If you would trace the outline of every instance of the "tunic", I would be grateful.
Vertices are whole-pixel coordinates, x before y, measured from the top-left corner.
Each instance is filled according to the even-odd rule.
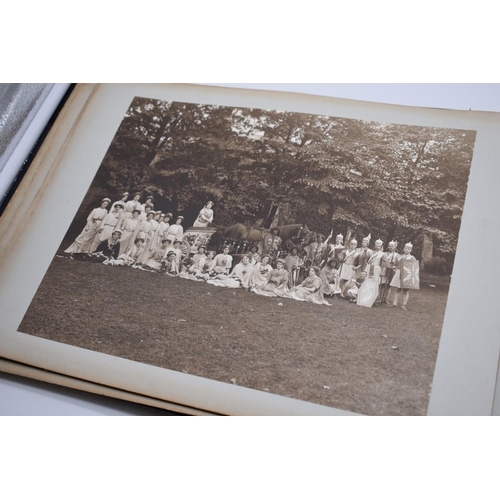
[[[101,223],[108,213],[107,209],[98,207],[92,211],[87,218],[87,223],[83,230],[75,240],[73,244],[65,250],[65,253],[91,253],[91,247]]]
[[[276,255],[281,245],[282,239],[278,236],[272,234],[268,234],[270,235],[265,236],[262,243],[262,249],[264,254]]]
[[[380,282],[385,285],[389,285],[394,277],[395,271],[394,267],[398,260],[399,254],[396,252],[385,252],[382,256],[380,264],[382,269]]]
[[[371,249],[361,247],[357,249],[357,254],[355,262],[355,266],[357,266],[356,273],[356,278],[359,278],[360,274],[364,271],[367,264],[373,253]]]
[[[401,281],[401,272],[399,266],[400,262],[405,260],[408,261],[412,261],[416,262],[416,258],[413,255],[409,254],[403,255],[405,254],[401,255],[400,255],[397,261],[398,268],[396,270],[392,280],[391,279],[390,286],[393,287],[402,288]]]
[[[214,259],[212,267],[210,271],[212,271],[216,274],[228,274],[231,268],[232,262],[233,259],[231,255],[227,254],[219,254]]]
[[[205,207],[199,212],[199,214],[193,225],[193,227],[206,227],[211,223],[213,222],[213,210]]]
[[[353,267],[355,259],[357,254],[357,250],[345,250],[345,258],[340,268],[340,276],[341,280],[351,280],[353,273]]]

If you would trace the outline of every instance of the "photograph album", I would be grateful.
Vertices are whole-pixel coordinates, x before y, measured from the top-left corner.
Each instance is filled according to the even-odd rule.
[[[499,273],[493,256],[500,247],[498,197],[500,190],[500,114],[407,107],[298,94],[175,84],[79,84],[74,88],[0,219],[0,370],[183,413],[209,415],[500,415],[497,378],[500,348],[500,327],[496,289]]]

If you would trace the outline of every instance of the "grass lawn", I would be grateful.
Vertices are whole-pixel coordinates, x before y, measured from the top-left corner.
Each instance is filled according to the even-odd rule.
[[[330,307],[286,299],[261,297],[245,291],[220,288],[204,283],[126,268],[109,267],[84,261],[55,257],[20,326],[19,331],[64,343],[161,367],[320,404],[372,415],[421,415],[426,413],[448,290],[446,284],[436,283],[435,288],[423,283],[421,291],[410,291],[409,311],[385,307],[363,308],[341,300],[331,300],[334,306]]]

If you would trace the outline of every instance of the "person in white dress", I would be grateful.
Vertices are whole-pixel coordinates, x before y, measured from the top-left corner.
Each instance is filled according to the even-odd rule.
[[[143,209],[142,205],[140,202],[141,193],[136,193],[134,194],[133,199],[126,202],[125,205],[124,211],[125,215],[125,218],[131,218],[134,210],[138,210],[140,215],[142,213],[142,209]]]
[[[264,255],[261,261],[254,264],[254,270],[250,282],[250,288],[265,286],[268,282],[269,274],[273,269],[271,265],[269,264],[270,260],[270,256]]]
[[[206,282],[218,286],[232,288],[241,288],[248,289],[250,281],[254,268],[250,262],[248,255],[244,255],[240,263],[236,265],[229,275],[219,274],[212,279]]]
[[[174,241],[177,240],[182,241],[184,232],[182,224],[184,220],[184,216],[177,216],[175,224],[173,224],[166,230],[164,234],[169,237],[173,239]]]
[[[208,227],[213,221],[213,211],[212,209],[214,205],[213,201],[208,201],[199,213],[199,214],[192,227]]]
[[[134,209],[131,218],[127,218],[126,213],[121,226],[122,231],[122,235],[120,241],[120,254],[126,254],[131,246],[133,246],[135,240],[135,236],[138,232],[140,224],[139,220],[140,210],[138,209]]]
[[[91,246],[91,253],[93,253],[101,243],[108,240],[112,235],[115,230],[121,229],[121,225],[123,218],[123,214],[124,202],[117,202],[115,205],[114,211],[107,214],[103,219]]]
[[[94,241],[103,219],[107,216],[108,212],[107,207],[112,201],[108,198],[104,198],[101,202],[100,207],[93,209],[87,218],[87,223],[79,236],[75,239],[74,243],[67,248],[64,252],[70,254],[70,258],[74,253],[85,253],[90,254],[93,241]]]
[[[222,274],[228,275],[231,268],[233,259],[230,254],[229,256],[230,246],[224,245],[222,254],[218,254],[215,258],[209,273],[212,276],[216,276]]]
[[[124,208],[129,195],[129,194],[130,193],[126,192],[121,196],[123,197],[119,200],[113,203],[111,207],[110,212],[113,212],[115,207],[117,203],[119,203],[123,205]]]

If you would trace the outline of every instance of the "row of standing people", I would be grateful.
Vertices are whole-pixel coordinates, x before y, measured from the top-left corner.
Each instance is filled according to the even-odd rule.
[[[168,238],[173,241],[177,240],[182,242],[184,233],[183,225],[184,217],[179,215],[175,219],[175,223],[170,223],[173,217],[172,213],[163,213],[159,211],[154,211],[153,198],[149,196],[144,204],[140,204],[140,193],[136,193],[131,201],[125,201],[129,193],[125,193],[121,199],[111,205],[109,212],[107,208],[111,203],[110,198],[104,198],[100,206],[92,211],[87,218],[87,222],[83,230],[65,252],[71,256],[77,253],[91,254],[96,252],[99,245],[104,244],[109,240],[115,231],[120,231],[119,244],[120,242],[119,255],[126,254],[130,251],[138,238],[144,240],[140,258],[141,263],[146,263],[160,248],[164,239]],[[205,205],[198,216],[194,224],[195,227],[206,227],[213,219],[213,202],[209,201]]]

